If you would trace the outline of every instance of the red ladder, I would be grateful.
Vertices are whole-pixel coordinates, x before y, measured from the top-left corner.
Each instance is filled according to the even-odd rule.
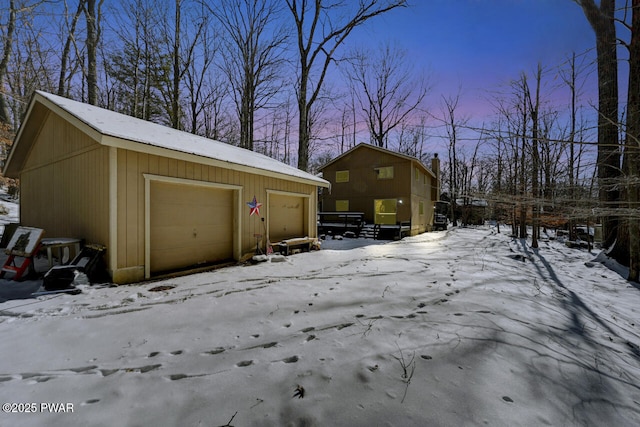
[[[0,271],[0,278],[4,277],[5,273],[9,272],[13,272],[14,274],[13,280],[19,280],[22,276],[33,264],[33,255],[25,257],[17,255],[10,254],[7,259],[5,263]],[[16,264],[16,257],[24,259],[20,265]],[[34,254],[38,252],[40,245],[39,243],[35,249],[32,253]]]

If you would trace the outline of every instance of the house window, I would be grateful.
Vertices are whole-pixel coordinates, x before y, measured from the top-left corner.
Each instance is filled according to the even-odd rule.
[[[419,181],[420,173],[419,169],[416,166],[415,171],[415,177],[416,181]]]
[[[419,203],[419,215],[424,215],[424,203],[425,202],[421,201]]]
[[[349,182],[349,170],[344,170],[340,171],[336,171],[336,183],[344,183]]]
[[[392,166],[386,166],[388,167],[383,167],[375,168],[375,172],[376,174],[378,179],[393,179],[394,177],[394,167]]]
[[[336,211],[339,212],[345,212],[349,211],[349,200],[336,200]]]

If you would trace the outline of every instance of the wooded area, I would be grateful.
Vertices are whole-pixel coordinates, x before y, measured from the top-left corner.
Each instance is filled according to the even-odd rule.
[[[176,0],[167,3],[150,0],[59,0],[8,0],[0,13],[1,44],[0,61],[0,121],[7,146],[18,129],[33,90],[43,90],[253,150],[310,171],[362,141],[363,135],[370,143],[424,159],[432,157],[435,138],[446,141],[447,152],[443,164],[443,198],[468,206],[478,199],[489,201],[492,218],[512,225],[514,235],[527,238],[527,225],[533,226],[532,245],[536,248],[541,228],[561,226],[573,232],[576,226],[603,223],[603,243],[617,260],[630,267],[629,278],[638,282],[640,271],[640,198],[638,182],[640,152],[640,0],[563,0],[580,6],[593,30],[594,52],[571,52],[562,64],[539,64],[535,70],[526,70],[490,94],[494,108],[493,120],[480,124],[460,112],[460,93],[436,96],[429,75],[412,64],[402,47],[391,42],[364,47],[348,45],[349,37],[362,26],[399,8],[412,7],[406,0],[327,1],[323,0]],[[597,102],[586,95],[594,92],[592,74],[597,73]],[[562,93],[567,102],[556,102],[556,94]],[[450,217],[458,216],[452,202]],[[628,76],[628,81],[620,83],[617,76]]]

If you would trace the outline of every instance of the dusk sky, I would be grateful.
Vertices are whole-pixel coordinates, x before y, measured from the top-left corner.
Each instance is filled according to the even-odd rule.
[[[412,7],[399,9],[379,18],[362,30],[357,37],[366,40],[376,39],[396,41],[401,47],[405,48],[418,67],[423,67],[427,72],[434,87],[430,98],[455,95],[461,87],[461,111],[477,117],[489,113],[486,98],[512,80],[518,79],[522,72],[533,73],[539,61],[544,68],[553,68],[562,64],[575,52],[579,54],[589,51],[589,62],[595,57],[595,37],[580,7],[572,0],[411,0]]]

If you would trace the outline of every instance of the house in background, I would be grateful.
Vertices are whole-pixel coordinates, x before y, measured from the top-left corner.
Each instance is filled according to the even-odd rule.
[[[321,210],[325,212],[362,212],[367,223],[376,225],[382,228],[398,228],[401,234],[415,235],[432,229],[435,203],[439,198],[440,191],[439,170],[439,158],[433,157],[431,169],[427,168],[419,159],[368,144],[361,143],[328,163],[321,168],[323,178],[331,183],[330,191],[324,190],[321,196]]]
[[[107,246],[106,262],[114,283],[135,282],[167,272],[241,258],[255,251],[257,243],[303,237],[315,238],[317,234],[316,221],[318,187],[329,187],[327,181],[260,154],[226,144],[43,92],[35,92],[4,167],[5,176],[21,179],[20,224],[44,229],[47,237],[72,237]],[[256,210],[246,206],[254,197],[263,205]]]

